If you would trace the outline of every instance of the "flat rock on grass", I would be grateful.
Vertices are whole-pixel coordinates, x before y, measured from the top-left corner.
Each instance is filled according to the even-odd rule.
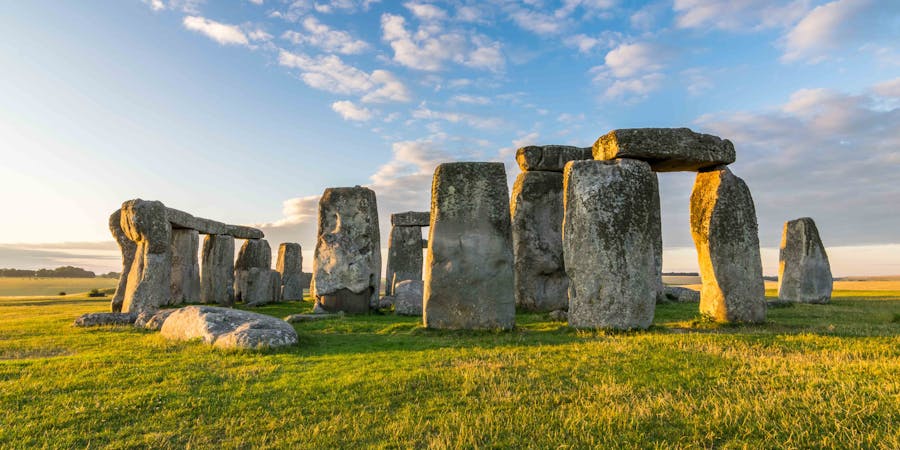
[[[298,342],[298,336],[292,326],[283,320],[262,314],[226,308],[207,306],[189,306],[175,311],[166,319],[161,329],[161,334],[168,339],[183,340],[200,339],[204,342],[220,348],[237,349],[250,349],[273,348],[294,345]]]
[[[119,313],[111,312],[113,313],[91,313],[85,314],[79,317],[74,321],[74,325],[78,327],[90,327],[116,325],[130,325],[135,322],[137,314]]]
[[[141,313],[134,322],[134,326],[137,328],[141,328],[154,331],[159,331],[166,320],[177,309],[163,309],[165,310],[160,310],[154,313]]]

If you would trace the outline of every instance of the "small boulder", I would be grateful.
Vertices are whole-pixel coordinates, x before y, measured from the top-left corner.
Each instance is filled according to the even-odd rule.
[[[550,320],[562,322],[566,322],[568,319],[568,311],[560,309],[552,311],[548,314]]]
[[[176,309],[163,309],[165,310],[160,310],[155,313],[140,313],[134,323],[135,328],[141,328],[154,331],[159,331],[165,321]]]
[[[165,321],[161,329],[161,334],[168,339],[181,340],[200,339],[204,342],[220,348],[239,349],[255,349],[280,347],[298,344],[298,337],[293,327],[283,320],[266,315],[227,308],[208,306],[189,306],[174,311]]]
[[[109,312],[111,313],[91,313],[85,314],[77,318],[74,322],[74,326],[81,327],[91,327],[117,325],[130,325],[135,322],[137,315],[135,314]]]
[[[664,288],[665,300],[682,303],[700,303],[700,292],[692,289],[681,287],[671,286],[667,286]]]
[[[394,312],[398,315],[421,316],[423,311],[423,300],[424,280],[404,280],[399,282],[395,285],[394,302]]]

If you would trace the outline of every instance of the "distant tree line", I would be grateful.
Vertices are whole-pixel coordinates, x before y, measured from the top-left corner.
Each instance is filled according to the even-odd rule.
[[[53,269],[43,269],[33,270],[6,268],[0,268],[0,277],[38,278],[93,278],[97,277],[104,278],[119,278],[119,273],[115,272],[111,272],[97,276],[94,272],[77,267],[69,266],[63,266]]]

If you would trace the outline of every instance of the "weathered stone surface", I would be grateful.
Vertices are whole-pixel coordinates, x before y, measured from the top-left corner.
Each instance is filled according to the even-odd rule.
[[[397,227],[405,226],[412,227],[424,227],[429,226],[430,220],[430,212],[421,212],[407,211],[409,212],[395,213],[391,215],[391,222],[392,226]]]
[[[720,322],[763,322],[766,316],[765,293],[758,236],[758,228],[754,204],[749,190],[743,180],[736,176],[727,167],[697,174],[691,197],[691,223],[692,235],[697,249],[702,282],[700,312]]]
[[[302,249],[299,243],[282,243],[279,247],[276,265],[276,270],[281,274],[282,284],[282,298],[285,300],[303,300],[304,280],[304,276],[302,270]]]
[[[377,304],[380,289],[381,267],[380,240],[376,197],[374,192],[366,187],[326,188],[319,202],[317,243],[314,254],[312,290],[318,304],[324,309],[331,312],[344,311],[350,313],[364,313]]]
[[[779,299],[783,300],[806,303],[829,303],[833,287],[833,279],[828,258],[815,223],[811,218],[805,217],[785,222],[780,250],[778,291]]]
[[[733,163],[736,157],[734,147],[729,140],[706,134],[697,133],[687,128],[639,128],[613,130],[598,139],[593,147],[593,158],[599,160],[610,160],[618,158],[629,158],[642,160],[648,162],[654,171],[662,172],[675,171],[694,171]]]
[[[568,311],[560,309],[561,310],[557,310],[551,311],[548,315],[549,319],[554,321],[565,322],[568,320]]]
[[[512,234],[514,257],[514,270],[516,305],[521,309],[538,312],[547,312],[567,307],[568,301],[567,291],[569,282],[564,267],[562,243],[563,197],[563,174],[558,172],[535,171],[519,173],[514,185],[511,198]]]
[[[423,312],[423,302],[424,280],[419,280],[410,279],[398,282],[394,287],[394,303],[393,303],[395,314],[402,315],[417,316],[421,316]]]
[[[283,320],[262,314],[226,308],[207,306],[189,306],[174,311],[165,321],[160,331],[163,336],[169,339],[182,340],[200,339],[204,342],[220,348],[254,349],[279,347],[295,345],[299,340],[293,327]]]
[[[209,219],[199,218],[185,212],[172,208],[166,208],[166,215],[173,228],[190,229],[196,230],[202,234],[221,234],[230,235],[239,239],[261,239],[265,236],[262,231],[251,227],[231,225]]]
[[[239,251],[234,265],[236,270],[243,270],[253,268],[271,268],[272,256],[270,247],[268,243],[265,239],[249,239],[245,240]]]
[[[565,216],[563,228],[563,245],[566,271],[570,279],[568,317],[569,325],[575,327],[621,329],[646,329],[652,322],[655,310],[657,283],[655,276],[655,229],[652,223],[656,216],[654,198],[658,189],[656,179],[647,163],[629,159],[611,161],[576,161],[567,165],[565,172]]]
[[[173,229],[171,250],[172,258],[172,266],[170,284],[170,304],[195,303],[200,302],[200,270],[198,258],[199,242],[199,234],[196,230],[186,229]]]
[[[443,163],[435,169],[432,187],[430,236],[425,268],[424,311],[425,327],[441,329],[511,329],[515,322],[515,301],[513,283],[513,260],[509,208],[509,196],[504,165],[500,163],[470,163]]]
[[[522,171],[545,171],[562,172],[566,163],[577,160],[586,160],[593,159],[592,151],[592,147],[580,147],[557,145],[549,145],[545,146],[528,146],[517,149],[516,160],[519,166]]]
[[[245,240],[239,251],[235,266],[235,281],[234,290],[235,302],[243,302],[249,305],[261,305],[274,301],[271,295],[271,250],[267,241],[263,239],[251,239]]]
[[[647,231],[652,234],[654,257],[654,264],[651,274],[655,281],[656,300],[659,302],[665,299],[665,287],[662,277],[663,254],[662,226],[660,197],[658,183],[658,177],[655,172],[653,175],[654,193],[652,201],[650,222],[651,228]]]
[[[234,238],[229,235],[220,235],[212,234],[205,237],[202,251],[201,292],[201,303],[216,303],[221,305],[230,306],[234,304]]]
[[[135,314],[113,312],[109,313],[90,313],[80,316],[74,321],[74,325],[78,327],[90,327],[116,325],[130,325],[135,322],[137,315]]]
[[[242,301],[248,306],[259,306],[280,301],[281,299],[281,277],[279,272],[268,268],[252,267],[248,269],[235,271],[235,301]]]
[[[146,312],[139,314],[133,325],[137,328],[141,328],[154,331],[159,331],[165,321],[176,309],[165,309],[152,313]]]
[[[133,264],[136,252],[137,246],[135,242],[128,238],[121,226],[121,209],[117,209],[110,215],[109,222],[109,228],[119,247],[122,255],[122,271],[118,281],[116,290],[111,302],[111,308],[112,312],[121,312],[124,301],[130,271]]]
[[[393,292],[393,286],[395,282],[406,280],[422,280],[423,252],[422,247],[421,226],[398,226],[394,225],[391,230],[388,245],[388,254],[386,264],[386,278],[385,294],[390,296]]]
[[[689,288],[673,286],[667,286],[664,290],[665,300],[682,303],[700,303],[700,292]]]
[[[166,217],[166,208],[161,202],[137,199],[124,202],[121,209],[120,225],[126,236],[137,244],[135,257],[129,272],[122,308],[122,312],[138,314],[145,311],[154,311],[170,302],[171,255],[170,251],[171,239],[171,226]]]

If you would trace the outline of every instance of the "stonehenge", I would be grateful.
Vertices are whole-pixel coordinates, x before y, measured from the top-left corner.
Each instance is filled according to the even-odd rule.
[[[171,250],[172,260],[170,286],[171,297],[168,304],[195,303],[200,302],[200,270],[198,258],[199,242],[199,231],[190,229],[173,229]]]
[[[220,235],[213,234],[205,236],[202,253],[201,290],[201,302],[208,304],[213,303],[226,306],[232,306],[234,302],[234,237],[229,235]]]
[[[316,306],[328,312],[367,313],[372,305],[377,307],[382,267],[380,245],[380,235],[375,192],[365,187],[349,187],[329,188],[325,190],[319,201],[317,232],[317,240],[314,255],[311,289],[316,302]]]
[[[170,302],[171,254],[170,247],[171,243],[172,227],[166,216],[166,208],[161,202],[136,199],[124,202],[121,211],[121,227],[129,239],[136,243],[135,258],[129,271],[121,312],[136,314],[147,311],[153,311]]]
[[[593,158],[599,160],[609,160],[619,158],[639,159],[648,162],[653,170],[659,172],[682,171],[696,171],[733,163],[736,158],[734,146],[729,140],[706,134],[696,133],[687,128],[642,128],[614,130],[599,138],[593,146]]]
[[[517,150],[516,159],[522,172],[516,178],[510,199],[514,261],[514,273],[516,306],[526,311],[545,312],[566,308],[568,304],[568,280],[564,265],[561,233],[563,214],[563,168],[568,161],[592,159],[592,149],[557,145],[523,147]]]
[[[117,209],[109,216],[109,228],[119,247],[122,255],[122,263],[123,267],[118,282],[116,290],[111,302],[111,312],[121,312],[122,308],[129,275],[134,259],[137,247],[136,243],[127,237],[121,225],[121,209]]]
[[[243,302],[250,306],[258,306],[273,302],[279,301],[281,296],[281,277],[280,273],[271,269],[271,249],[266,239],[247,239],[243,243],[234,266],[234,302]]]
[[[779,258],[778,287],[779,300],[806,303],[829,303],[833,286],[833,280],[828,258],[817,228],[813,219],[806,217],[786,222],[784,226]]]
[[[391,214],[391,220],[392,226],[388,242],[388,253],[386,263],[386,273],[385,277],[386,283],[384,291],[386,296],[393,294],[394,284],[406,280],[422,280],[423,250],[422,227],[428,227],[430,220],[430,212],[409,212]]]
[[[431,216],[424,280],[423,320],[426,328],[447,329],[511,329],[515,322],[515,300],[513,282],[513,265],[508,192],[505,167],[502,163],[467,162],[440,164],[435,170],[432,185]]]
[[[308,281],[304,283],[305,277],[302,271],[302,249],[300,244],[296,243],[283,243],[279,246],[276,265],[276,271],[280,273],[282,284],[281,298],[285,300],[303,300],[303,290],[308,287]]]

